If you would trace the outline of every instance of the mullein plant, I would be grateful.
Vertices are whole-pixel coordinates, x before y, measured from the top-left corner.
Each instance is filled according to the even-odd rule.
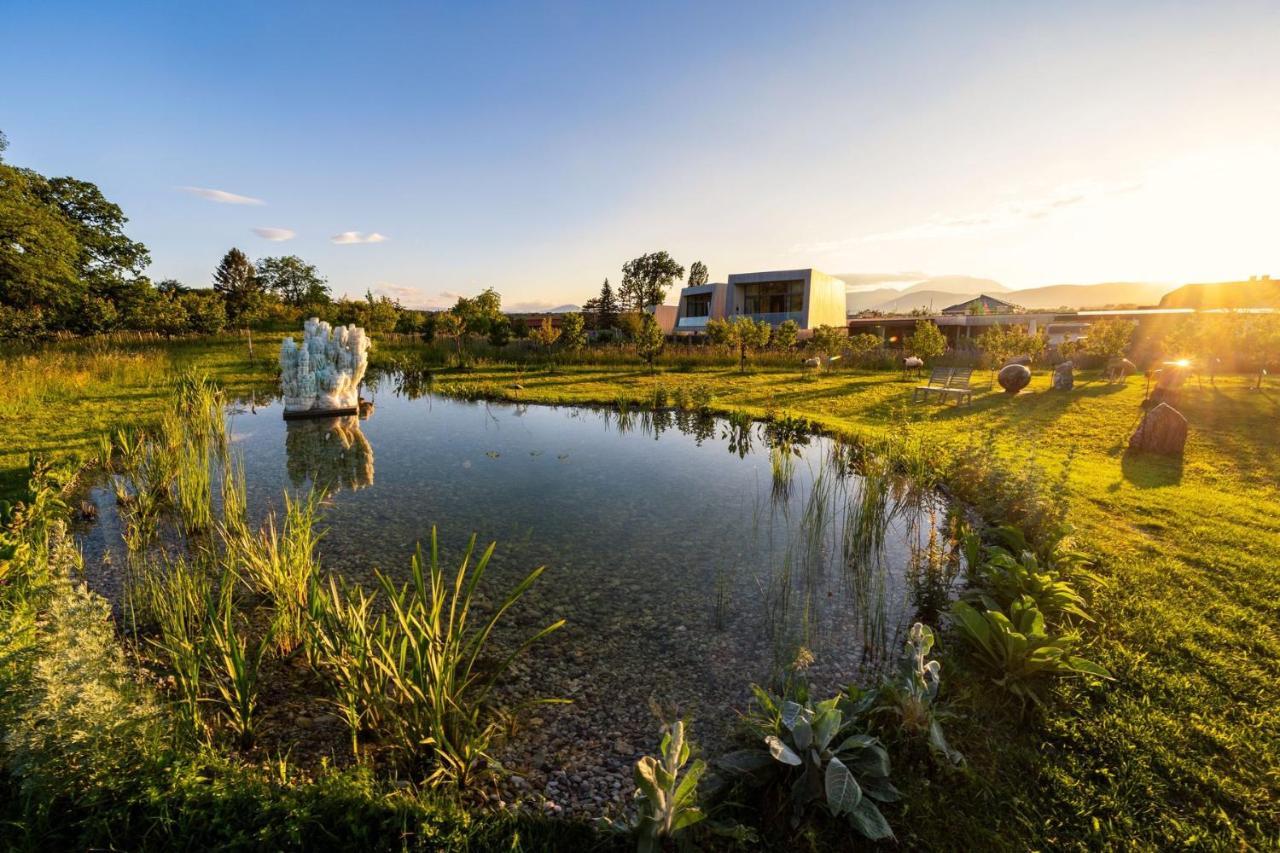
[[[665,840],[677,838],[683,830],[702,821],[706,817],[698,805],[697,786],[706,769],[705,761],[696,759],[690,764],[691,744],[686,737],[684,722],[678,720],[671,725],[662,737],[658,756],[643,756],[634,767],[637,814],[634,826],[638,853],[653,853],[661,849]]]
[[[941,662],[929,659],[935,640],[933,632],[928,626],[918,622],[911,627],[896,673],[883,681],[876,710],[896,716],[901,730],[910,736],[926,738],[930,751],[936,759],[950,766],[959,767],[964,764],[963,756],[948,745],[939,721],[946,714],[938,707],[937,696],[940,683]]]

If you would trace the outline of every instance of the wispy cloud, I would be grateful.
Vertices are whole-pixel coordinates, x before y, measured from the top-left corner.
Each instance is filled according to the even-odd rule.
[[[289,240],[296,236],[296,232],[290,229],[275,227],[255,227],[250,230],[258,236],[270,241],[277,242],[281,242]]]
[[[264,200],[216,189],[188,186],[184,186],[177,189],[202,198],[219,203],[242,205],[265,205]]]
[[[386,241],[387,237],[377,232],[371,232],[367,234],[355,231],[348,231],[334,235],[331,239],[331,243],[339,245],[376,243],[380,243]]]
[[[1046,218],[1055,212],[1116,195],[1132,192],[1142,188],[1142,182],[1107,183],[1091,180],[1061,186],[1045,196],[1001,203],[986,209],[962,214],[936,215],[923,222],[899,228],[854,237],[792,246],[792,251],[797,254],[822,254],[835,252],[865,243],[959,237],[995,231]]]
[[[385,296],[398,301],[403,306],[408,308],[434,310],[449,308],[454,305],[462,294],[446,291],[430,294],[420,288],[395,284],[386,282],[379,282],[372,290],[375,295]]]

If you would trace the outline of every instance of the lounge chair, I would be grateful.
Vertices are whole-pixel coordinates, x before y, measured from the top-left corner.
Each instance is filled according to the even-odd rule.
[[[927,384],[916,386],[913,391],[913,402],[922,401],[928,402],[930,393],[941,393],[947,388],[948,382],[953,372],[951,368],[936,367],[932,370]]]
[[[971,368],[955,368],[951,372],[946,382],[946,387],[937,392],[945,399],[955,399],[957,407],[963,403],[967,404],[971,403],[972,397],[971,378],[973,372]]]

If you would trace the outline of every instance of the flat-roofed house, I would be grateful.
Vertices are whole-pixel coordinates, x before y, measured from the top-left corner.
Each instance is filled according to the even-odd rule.
[[[680,292],[675,328],[676,334],[698,334],[703,332],[709,319],[730,319],[739,315],[766,322],[775,328],[787,320],[794,320],[803,333],[822,325],[844,327],[846,322],[846,285],[844,281],[812,268],[803,269],[731,274],[727,281],[687,287]]]

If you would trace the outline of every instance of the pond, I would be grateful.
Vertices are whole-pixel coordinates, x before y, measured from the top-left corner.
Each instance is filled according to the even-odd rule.
[[[692,719],[692,733],[710,755],[727,746],[737,711],[746,708],[751,682],[765,683],[799,659],[812,683],[824,691],[852,681],[866,683],[899,654],[903,634],[919,610],[946,600],[956,580],[958,558],[945,544],[945,504],[936,496],[884,476],[862,477],[851,462],[852,448],[828,438],[698,414],[483,403],[396,391],[406,384],[383,379],[375,393],[373,417],[284,421],[279,402],[234,405],[227,413],[231,443],[244,462],[250,510],[260,518],[289,490],[325,486],[320,553],[323,568],[372,585],[373,569],[404,577],[416,543],[426,542],[437,525],[447,566],[457,560],[473,532],[481,545],[498,542],[483,593],[499,597],[536,565],[549,568],[508,617],[500,644],[564,617],[568,624],[518,663],[503,696],[511,701],[542,696],[571,698],[572,704],[543,707],[511,740],[501,758],[529,786],[551,782],[547,795],[582,813],[598,812],[630,793],[630,767],[638,755],[654,748],[661,717]],[[110,489],[93,490],[101,521],[82,534],[91,584],[106,592],[119,589],[118,567],[125,562]]]

